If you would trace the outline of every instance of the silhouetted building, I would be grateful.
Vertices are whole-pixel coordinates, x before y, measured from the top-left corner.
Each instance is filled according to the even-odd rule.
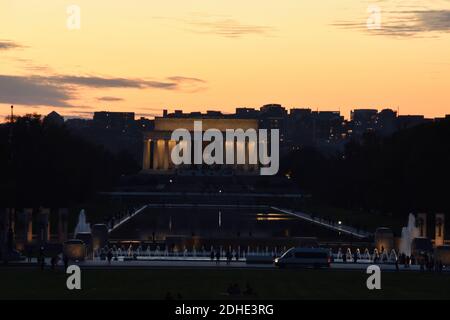
[[[303,147],[308,146],[312,146],[314,143],[314,133],[313,135],[314,127],[312,113],[311,109],[307,108],[297,108],[289,110],[290,112],[287,123],[287,142],[291,150],[298,150]]]
[[[233,114],[227,114],[220,111],[209,110],[205,112],[184,112],[178,109],[170,113],[164,109],[162,117],[156,117],[161,120],[174,118],[187,120],[198,119],[227,120],[256,120],[258,129],[267,129],[270,135],[270,130],[279,129],[281,155],[289,151],[298,150],[303,147],[314,146],[320,151],[326,153],[333,153],[342,151],[349,138],[361,139],[366,132],[374,132],[382,137],[386,137],[400,130],[412,127],[432,120],[426,119],[421,115],[408,115],[398,116],[396,111],[389,109],[384,109],[379,112],[375,109],[356,109],[351,112],[351,119],[347,122],[339,111],[314,111],[310,108],[292,108],[289,113],[281,104],[267,104],[258,109],[239,106]],[[155,120],[143,118],[135,120],[135,114],[131,112],[109,112],[103,111],[94,113],[93,120],[75,119],[70,119],[65,122],[67,127],[78,133],[93,142],[104,146],[114,152],[126,151],[132,154],[137,159],[142,159],[142,139],[150,132],[155,131]],[[60,124],[63,118],[54,111],[45,118]],[[149,155],[147,157],[154,161],[154,157]],[[445,119],[450,119],[450,115],[446,115]],[[154,168],[153,161],[149,168]],[[183,121],[175,121],[175,123],[183,123]],[[233,122],[225,121],[228,125]]]
[[[398,129],[401,130],[413,127],[424,123],[427,122],[423,115],[400,115],[397,121],[398,125]]]
[[[394,133],[397,129],[397,112],[390,109],[383,109],[383,110],[379,112],[376,118],[376,125],[375,130],[382,136],[388,136]]]
[[[103,111],[101,112],[95,112],[94,114],[93,123],[95,127],[105,129],[120,130],[124,131],[128,130],[133,127],[134,127],[135,123],[135,112],[113,112]]]
[[[254,108],[246,108],[242,107],[240,108],[236,108],[236,118],[245,119],[255,119],[259,117],[259,111]]]
[[[314,139],[328,140],[331,141],[340,140],[342,137],[342,133],[344,133],[343,126],[344,121],[344,117],[340,115],[340,112],[336,111],[318,111],[316,112],[312,112],[313,120],[313,129]]]
[[[267,129],[270,136],[270,130],[275,129],[279,129],[280,147],[280,151],[282,152],[286,151],[288,147],[286,142],[287,124],[287,110],[279,104],[268,104],[260,108],[259,118],[259,128],[263,129]]]
[[[140,119],[136,120],[136,124],[137,128],[141,131],[148,131],[153,130],[154,126],[154,120],[146,119],[148,118],[141,117]]]
[[[374,131],[376,127],[376,123],[378,112],[376,109],[356,109],[351,112],[352,132],[354,136],[361,136],[365,133],[369,131]]]
[[[61,115],[54,111],[52,111],[43,119],[44,123],[47,123],[53,125],[60,126],[64,125],[64,119]]]

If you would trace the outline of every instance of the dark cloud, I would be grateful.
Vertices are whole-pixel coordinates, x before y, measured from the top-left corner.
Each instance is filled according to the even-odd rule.
[[[412,12],[419,18],[421,30],[427,31],[450,32],[450,10],[434,10],[432,11],[418,11]]]
[[[401,37],[434,37],[440,34],[450,32],[450,10],[428,10],[424,9],[416,10],[409,10],[405,8],[403,11],[394,10],[382,13],[382,23],[380,29],[368,29],[365,23],[358,23],[350,21],[343,21],[335,23],[332,25],[342,28],[351,29],[360,31],[375,35],[379,35]]]
[[[112,78],[93,76],[82,76],[60,75],[55,76],[47,77],[42,77],[43,79],[67,84],[74,85],[97,88],[136,88],[140,89],[145,88],[167,89],[169,90],[176,89],[176,83],[170,82],[148,81],[140,79]]]
[[[76,92],[80,87],[99,88],[123,88],[146,89],[158,89],[191,92],[201,89],[196,83],[204,83],[206,81],[196,78],[177,76],[169,77],[164,81],[159,81],[108,77],[90,76],[57,75],[47,76],[22,76],[0,75],[0,103],[31,105],[41,105],[67,107],[73,106],[68,101],[76,99]],[[102,101],[119,101],[120,98],[110,97],[102,97]]]
[[[123,101],[123,99],[118,97],[104,96],[106,97],[100,97],[96,99],[99,101],[112,102]]]
[[[22,46],[12,41],[6,40],[0,40],[0,50],[8,50],[12,49],[21,48]]]
[[[66,107],[70,106],[67,101],[73,98],[72,91],[56,83],[51,83],[47,81],[36,81],[34,77],[0,75],[0,103],[27,105],[41,105]]]

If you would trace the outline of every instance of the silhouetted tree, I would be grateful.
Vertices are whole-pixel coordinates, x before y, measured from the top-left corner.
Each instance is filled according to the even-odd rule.
[[[352,141],[347,144],[344,152],[336,156],[325,156],[313,148],[306,148],[291,154],[283,162],[283,170],[290,172],[294,180],[303,190],[312,194],[315,201],[345,208],[373,210],[402,214],[413,211],[437,212],[449,212],[450,204],[448,200],[448,184],[450,180],[450,121],[446,120],[422,125],[400,131],[385,139],[381,139],[373,133],[366,134],[361,141]]]
[[[102,190],[111,190],[122,174],[136,173],[139,169],[133,160],[125,153],[114,155],[106,151],[103,147],[91,144],[81,138],[70,133],[65,127],[44,123],[39,115],[28,115],[21,117],[17,117],[12,126],[8,123],[0,125],[0,191],[2,205],[19,207],[32,206],[65,206],[88,199],[96,192]],[[12,131],[12,139],[8,138]]]

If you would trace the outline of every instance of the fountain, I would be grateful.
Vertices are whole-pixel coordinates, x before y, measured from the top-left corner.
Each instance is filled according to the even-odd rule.
[[[80,233],[91,233],[91,230],[90,225],[88,222],[87,224],[85,211],[83,208],[79,213],[78,222],[75,228],[74,235],[74,239]]]
[[[353,260],[352,259],[352,255],[351,250],[349,247],[346,252],[346,257],[347,261]]]
[[[408,222],[407,226],[402,228],[401,238],[400,243],[400,252],[401,254],[405,254],[407,256],[411,256],[411,247],[413,240],[419,236],[419,231],[417,227],[416,226],[416,220],[414,215],[410,214],[408,218]]]
[[[381,254],[380,257],[380,261],[384,263],[388,262],[389,258],[388,253],[386,249],[384,249]]]
[[[380,257],[379,252],[377,248],[375,248],[374,251],[372,258],[372,261],[377,262],[378,262],[378,261]]]
[[[340,248],[339,247],[337,255],[337,259],[342,259],[342,249]]]
[[[368,248],[366,248],[364,252],[364,258],[369,261],[371,261],[371,256]]]
[[[398,259],[398,257],[395,250],[393,249],[392,248],[391,253],[389,259],[392,262],[396,262]]]
[[[141,255],[142,247],[140,244],[136,250],[136,253],[139,257]]]

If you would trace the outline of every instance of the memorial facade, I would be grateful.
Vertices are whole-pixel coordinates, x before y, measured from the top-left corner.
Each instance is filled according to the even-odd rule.
[[[157,117],[155,120],[154,130],[144,133],[142,172],[152,174],[176,173],[181,174],[185,173],[214,174],[220,175],[223,174],[258,174],[259,165],[250,162],[250,153],[255,147],[251,141],[245,140],[244,142],[236,140],[228,142],[225,138],[225,132],[228,130],[241,130],[246,131],[250,128],[258,132],[258,120],[254,119],[235,119],[213,118],[171,118]],[[245,160],[243,164],[236,161],[232,164],[199,165],[194,163],[177,165],[173,163],[171,155],[178,141],[172,140],[172,132],[177,130],[184,129],[192,133],[194,132],[194,123],[201,120],[203,132],[212,129],[219,130],[224,136],[223,143],[225,148],[234,148],[234,152],[235,158],[241,151],[245,156]],[[204,149],[210,142],[202,142]]]

